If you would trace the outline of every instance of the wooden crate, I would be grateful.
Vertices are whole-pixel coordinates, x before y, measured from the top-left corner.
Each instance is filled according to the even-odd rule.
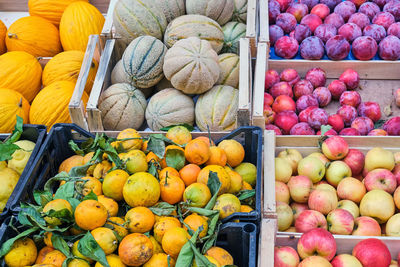
[[[120,58],[122,53],[118,44],[118,39],[111,39],[107,40],[100,60],[99,67],[89,99],[87,106],[88,120],[88,124],[90,132],[104,132],[101,116],[101,112],[98,108],[98,103],[101,92],[108,88],[111,84],[111,73],[113,68]],[[252,90],[252,74],[250,52],[250,40],[246,38],[242,38],[240,41],[240,70],[239,93],[239,107],[237,115],[237,126],[250,125],[251,108]],[[111,136],[116,134],[108,131]]]
[[[286,149],[291,148],[298,150],[304,157],[314,152],[320,152],[318,145],[319,136],[275,136],[274,131],[265,131],[264,136],[264,146],[275,144],[275,149],[264,149],[264,198],[264,218],[272,218],[276,216],[275,189],[275,182],[274,159],[280,152]],[[356,148],[365,153],[374,147],[382,147],[393,152],[397,152],[400,151],[400,137],[378,136],[343,136],[349,145],[350,148]]]
[[[257,54],[257,60],[255,69],[254,86],[253,112],[252,116],[253,124],[261,127],[265,126],[263,115],[263,98],[265,82],[265,71],[269,69],[274,69],[280,72],[287,68],[292,68],[297,70],[301,78],[304,78],[308,70],[312,68],[319,67],[325,70],[327,75],[327,85],[333,80],[338,79],[343,72],[349,68],[353,69],[359,73],[360,77],[360,87],[356,91],[360,93],[363,102],[372,101],[379,103],[382,114],[382,119],[386,120],[395,116],[400,116],[400,109],[395,104],[394,93],[400,86],[400,73],[398,70],[399,63],[394,61],[380,61],[379,64],[375,64],[376,61],[336,61],[324,60],[320,61],[300,60],[274,60],[268,59],[268,46],[259,42]],[[323,108],[330,114],[334,114],[340,106],[339,101],[332,101],[328,106]],[[262,56],[265,51],[266,56]]]
[[[246,36],[250,41],[251,54],[255,58],[256,52],[259,33],[259,0],[248,0],[246,28]],[[108,11],[105,24],[103,28],[102,35],[105,39],[101,40],[105,42],[107,39],[116,38],[120,38],[115,32],[113,25],[113,17],[112,15],[116,4],[118,0],[110,0]]]

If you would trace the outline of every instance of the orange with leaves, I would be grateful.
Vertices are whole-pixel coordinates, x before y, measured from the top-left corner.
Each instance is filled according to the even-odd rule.
[[[131,209],[127,212],[125,216],[125,220],[127,223],[127,228],[130,232],[137,233],[144,233],[149,231],[152,229],[155,222],[155,218],[154,215],[150,209],[146,207],[136,207]]]
[[[182,199],[183,193],[185,189],[185,185],[183,181],[177,176],[169,176],[169,175],[164,178],[160,179],[160,186],[161,200],[162,200],[172,205],[177,203],[181,201]]]
[[[185,158],[186,158],[188,162],[198,165],[202,165],[208,161],[211,155],[210,148],[208,144],[205,141],[197,139],[194,139],[187,144],[185,148]]]
[[[134,233],[128,235],[122,240],[118,249],[118,254],[120,258],[123,263],[129,266],[140,266],[146,262],[152,257],[153,253],[153,246],[151,241],[146,235],[139,233]]]

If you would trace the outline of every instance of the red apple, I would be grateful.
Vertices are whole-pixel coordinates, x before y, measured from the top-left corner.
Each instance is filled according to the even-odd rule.
[[[393,170],[392,171],[392,172],[396,179],[397,183],[397,185],[400,185],[400,163],[396,163],[396,164]]]
[[[365,157],[363,153],[360,150],[356,149],[349,149],[347,156],[342,160],[351,168],[352,174],[354,176],[361,174],[362,171],[364,167]]]
[[[318,256],[310,256],[301,261],[298,267],[316,267],[314,266],[323,267],[332,267],[332,266],[329,262],[329,261],[322,257]]]
[[[277,114],[275,120],[275,125],[279,127],[285,135],[290,133],[290,129],[296,124],[298,123],[298,118],[295,112],[291,111],[284,111]]]
[[[352,69],[348,69],[344,71],[339,78],[339,80],[343,82],[346,86],[348,90],[352,90],[356,89],[359,85],[360,78],[358,73],[354,70]]]
[[[340,105],[349,105],[355,107],[356,109],[361,102],[361,97],[359,93],[355,91],[346,91],[342,93],[339,99]]]
[[[350,200],[356,203],[360,203],[363,197],[366,193],[366,189],[363,183],[357,179],[352,177],[349,177],[342,179],[339,183],[337,187],[337,193],[340,199],[345,199]]]
[[[280,77],[281,81],[287,82],[292,86],[300,80],[300,77],[298,73],[295,69],[292,69],[288,68],[290,69],[285,69],[281,72]]]
[[[290,204],[290,205],[292,209],[294,217],[295,222],[299,216],[303,211],[308,210],[308,205],[305,203],[300,203],[294,202]]]
[[[308,205],[310,209],[318,211],[325,215],[326,215],[337,207],[338,201],[336,193],[336,191],[332,186],[325,184],[325,188],[318,188],[318,187],[313,191],[311,193],[308,200]],[[330,188],[327,187],[329,186]]]
[[[320,256],[330,261],[334,257],[336,253],[336,243],[333,235],[324,229],[318,228],[317,229],[313,229],[303,234],[300,238],[297,245],[297,250],[299,254],[302,259],[315,255]]]
[[[312,106],[308,107],[299,113],[299,121],[302,122],[308,122],[308,118],[310,114],[310,112],[314,109],[319,108],[316,106]]]
[[[398,187],[395,191],[393,197],[395,205],[398,208],[396,209],[400,209],[400,187]]]
[[[269,124],[265,126],[265,130],[267,130],[274,131],[275,135],[282,135],[282,133],[280,129],[276,126],[271,124]]]
[[[328,123],[336,132],[340,132],[344,127],[344,123],[342,117],[340,115],[336,114],[333,114],[328,117]]]
[[[274,266],[277,267],[294,267],[298,266],[300,260],[296,250],[291,247],[287,246],[283,246],[285,247],[275,247],[274,252]]]
[[[273,96],[268,93],[264,92],[264,107],[267,106],[272,106],[272,105],[274,101]]]
[[[347,254],[339,254],[341,255],[337,255],[331,262],[332,266],[335,267],[362,267],[361,263],[358,260],[358,259],[351,255]]]
[[[313,210],[305,210],[300,213],[295,221],[295,227],[297,232],[301,232],[304,233],[316,228],[320,228],[327,229],[327,222],[325,216],[321,213],[317,211]]]
[[[327,215],[328,229],[328,231],[334,234],[348,235],[352,233],[354,225],[354,219],[352,214],[348,211],[344,209],[336,209],[332,211]]]
[[[337,208],[346,210],[352,214],[353,218],[355,218],[359,217],[360,214],[358,205],[352,201],[350,200],[343,199],[338,202],[338,204]]]
[[[389,250],[385,244],[381,241],[374,238],[370,238],[360,241],[353,249],[352,255],[354,256],[362,263],[363,267],[388,267],[391,262],[391,255]]]
[[[322,152],[328,159],[333,160],[338,160],[343,159],[347,155],[349,151],[349,147],[346,141],[343,137],[337,136],[333,136],[328,138],[322,143]]]
[[[374,219],[370,217],[366,216],[363,216],[356,218],[354,222],[355,223],[354,228],[352,235],[365,236],[380,236],[381,234],[381,229],[379,223]]]
[[[280,78],[278,72],[275,70],[271,69],[271,70],[266,71],[265,78],[265,91],[266,91],[270,88],[275,84],[279,82],[280,82]]]
[[[296,105],[293,99],[290,97],[286,95],[279,95],[275,100],[272,106],[273,111],[277,113],[279,113],[283,111],[296,111]]]
[[[292,176],[289,180],[287,184],[287,185],[289,189],[291,198],[296,202],[301,203],[307,203],[313,184],[311,180],[306,176],[298,175],[300,176]]]
[[[377,122],[381,117],[381,112],[379,104],[375,102],[362,102],[358,107],[358,115],[363,117],[367,117],[371,119],[373,122]]]
[[[375,169],[371,171],[370,171],[366,177],[365,176],[364,182],[366,189],[369,191],[376,189],[384,190],[385,191],[391,194],[394,192],[397,186],[397,182],[395,177],[392,172],[386,169]]]

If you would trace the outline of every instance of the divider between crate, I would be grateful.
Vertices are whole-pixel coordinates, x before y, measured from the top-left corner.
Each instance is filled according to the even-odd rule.
[[[277,219],[262,219],[260,226],[260,232],[258,250],[258,267],[274,267],[274,253],[275,241],[277,229]]]
[[[100,53],[99,42],[99,35],[90,35],[84,58],[82,64],[77,81],[75,87],[74,91],[69,104],[69,111],[72,123],[74,123],[87,130],[89,129],[88,126],[85,111],[85,107],[82,98],[89,73],[90,71],[93,58],[99,58]]]
[[[274,131],[264,131],[264,168],[263,175],[264,173],[263,182],[263,218],[276,218],[276,213],[275,190],[275,135]]]

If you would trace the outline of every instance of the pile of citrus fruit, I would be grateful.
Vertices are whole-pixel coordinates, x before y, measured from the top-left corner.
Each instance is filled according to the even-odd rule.
[[[18,221],[24,231],[17,236],[3,243],[0,253],[8,266],[46,266],[50,267],[105,266],[117,267],[124,266],[164,267],[175,266],[222,266],[234,264],[233,257],[223,248],[215,246],[221,221],[234,213],[243,212],[247,213],[253,210],[257,171],[253,164],[244,161],[245,151],[242,145],[234,140],[224,140],[217,145],[208,137],[198,137],[193,139],[189,130],[183,126],[174,126],[165,135],[157,134],[143,137],[134,129],[127,129],[119,133],[117,139],[98,136],[85,142],[79,146],[72,142],[70,144],[77,154],[64,160],[59,167],[59,173],[45,183],[43,191],[34,192],[35,204],[21,204],[21,211],[18,215]]]

